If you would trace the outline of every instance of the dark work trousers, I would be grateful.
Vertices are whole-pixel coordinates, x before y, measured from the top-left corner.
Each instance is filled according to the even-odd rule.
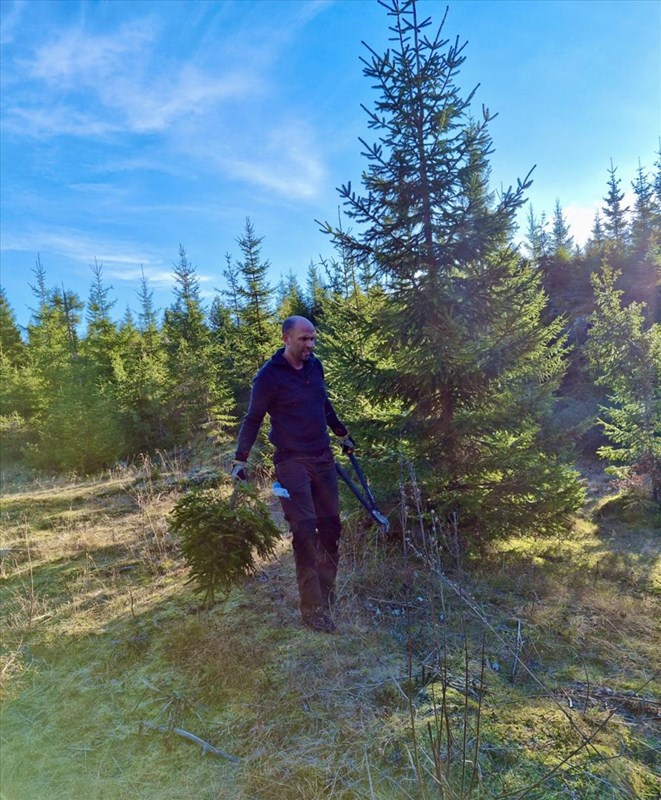
[[[285,517],[292,531],[297,580],[299,589],[301,612],[317,607],[329,608],[333,603],[338,562],[340,529],[338,484],[333,457],[330,449],[322,455],[294,457],[276,464],[276,476],[279,482],[290,494],[290,499],[280,498]]]

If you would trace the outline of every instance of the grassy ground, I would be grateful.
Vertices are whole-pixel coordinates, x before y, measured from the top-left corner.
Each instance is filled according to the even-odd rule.
[[[569,538],[508,541],[476,563],[450,564],[419,540],[420,557],[402,555],[400,543],[380,540],[352,519],[347,522],[336,634],[329,636],[304,630],[298,619],[290,545],[285,537],[275,557],[256,576],[208,610],[200,609],[167,526],[167,514],[184,489],[178,467],[145,465],[91,481],[5,486],[1,510],[2,693],[1,794],[3,800],[217,799],[482,798],[657,799],[660,791],[659,690],[659,516],[650,507],[628,506],[599,487]],[[174,727],[194,734],[237,760],[210,753],[173,731]]]

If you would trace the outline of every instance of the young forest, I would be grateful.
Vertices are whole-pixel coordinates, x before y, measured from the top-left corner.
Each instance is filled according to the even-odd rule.
[[[443,27],[418,18],[415,3],[388,2],[393,46],[382,54],[367,48],[362,66],[374,93],[361,144],[363,176],[346,176],[338,221],[318,220],[321,235],[333,240],[335,258],[309,263],[306,281],[290,273],[276,285],[269,280],[268,243],[250,218],[229,245],[213,302],[203,302],[195,266],[195,242],[182,243],[173,255],[172,305],[156,309],[148,279],[136,286],[135,305],[120,315],[100,264],[94,262],[87,299],[57,285],[37,254],[29,279],[35,299],[30,322],[24,330],[4,290],[0,296],[0,430],[3,486],[26,493],[31,480],[93,480],[135,466],[201,458],[227,472],[253,375],[281,344],[280,323],[294,313],[310,318],[319,329],[317,353],[322,359],[333,404],[358,444],[358,454],[384,511],[391,517],[405,581],[384,563],[378,580],[367,568],[368,556],[353,563],[362,588],[348,586],[371,621],[388,619],[395,628],[386,650],[402,654],[397,681],[381,684],[378,669],[355,695],[356,708],[370,699],[411,726],[394,744],[361,750],[354,761],[343,761],[330,743],[320,757],[298,705],[287,723],[305,739],[309,759],[290,764],[290,771],[278,759],[276,711],[248,724],[240,717],[211,723],[210,711],[253,687],[260,697],[285,645],[254,635],[249,645],[220,615],[206,630],[196,618],[164,622],[144,637],[171,636],[168,671],[145,675],[152,701],[168,711],[153,717],[155,729],[171,733],[187,721],[207,738],[228,742],[243,755],[258,741],[273,760],[243,768],[236,795],[226,788],[205,795],[205,776],[190,777],[199,797],[653,797],[658,756],[645,726],[635,749],[629,740],[626,780],[609,771],[607,747],[589,772],[571,772],[574,745],[590,764],[601,718],[587,722],[592,705],[572,728],[589,731],[558,753],[558,762],[522,763],[524,748],[536,750],[529,733],[517,739],[526,712],[497,735],[509,702],[501,692],[491,705],[483,685],[501,668],[465,626],[457,665],[447,651],[430,672],[412,607],[422,599],[410,588],[439,571],[439,559],[463,559],[452,580],[474,581],[471,591],[502,573],[512,541],[556,542],[556,562],[549,548],[543,568],[568,570],[574,556],[557,554],[577,543],[576,524],[592,501],[590,477],[599,474],[627,519],[646,520],[646,553],[657,553],[661,501],[661,151],[644,161],[633,176],[620,174],[616,163],[604,164],[604,193],[589,239],[584,245],[575,244],[559,198],[552,210],[528,207],[525,231],[516,222],[535,172],[496,192],[490,184],[491,114],[461,85],[463,46],[443,38]],[[213,660],[210,633],[215,623],[237,650],[225,654],[239,668],[234,678],[217,673],[195,713],[193,682],[163,691],[178,652],[184,673],[198,652]],[[543,629],[544,580],[516,599],[526,569],[487,589],[494,626],[504,608],[521,602]],[[383,740],[394,719],[375,712],[355,722],[340,687],[332,714],[328,705],[318,713],[351,746],[362,725]],[[126,783],[101,784],[102,766],[96,767],[97,788],[88,795],[57,772],[54,785],[65,788],[52,797],[170,797],[191,795],[158,793],[142,772],[144,794]],[[650,698],[650,632],[626,689]],[[251,474],[268,479],[272,454],[264,430],[250,460]],[[113,641],[127,641],[123,665],[144,657],[154,639],[113,633]],[[25,765],[7,773],[12,796],[38,796],[38,778],[23,779]],[[602,691],[588,671],[572,673],[573,695]],[[345,651],[347,682],[368,670],[359,653]],[[528,653],[530,675],[552,656],[553,646]],[[139,625],[141,583],[133,588],[127,624]],[[169,562],[161,551],[149,575],[162,580]],[[145,565],[122,561],[117,582]],[[631,595],[652,615],[651,600],[640,587]],[[585,632],[563,645],[576,654],[587,640]],[[509,736],[523,743],[519,755],[504,754]],[[267,570],[264,586],[276,593],[280,575]],[[38,605],[30,606],[28,631],[37,630]],[[170,743],[193,761],[192,743]],[[442,621],[451,612],[441,605],[429,614]],[[294,695],[279,694],[279,715]],[[507,692],[519,691],[513,669]],[[205,668],[196,663],[198,688]]]
[[[0,416],[3,467],[89,474],[137,456],[213,440],[221,446],[235,438],[255,372],[280,344],[280,323],[291,314],[305,315],[320,328],[318,352],[325,364],[333,401],[360,441],[362,454],[381,465],[384,485],[396,485],[400,458],[413,461],[432,508],[442,517],[456,511],[467,537],[490,538],[521,530],[558,531],[583,501],[575,460],[600,457],[631,492],[654,501],[661,500],[659,276],[661,231],[661,160],[629,177],[636,202],[625,208],[623,180],[612,163],[605,173],[603,205],[585,247],[575,246],[559,200],[550,214],[529,209],[523,245],[514,245],[515,214],[525,202],[529,177],[498,195],[489,186],[489,114],[477,120],[457,83],[462,51],[439,41],[417,40],[415,30],[402,40],[400,54],[372,55],[364,71],[381,89],[368,122],[375,141],[364,143],[367,161],[361,189],[341,187],[345,224],[318,223],[337,246],[334,260],[310,264],[304,287],[292,272],[276,286],[269,283],[266,247],[249,218],[224,262],[223,285],[208,308],[202,301],[194,263],[183,245],[173,266],[173,303],[161,313],[154,306],[148,280],[136,287],[136,306],[117,321],[111,287],[104,283],[102,263],[93,264],[87,301],[65,288],[50,287],[47,270],[38,257],[31,273],[35,307],[26,330],[19,329],[7,293],[0,294]]]

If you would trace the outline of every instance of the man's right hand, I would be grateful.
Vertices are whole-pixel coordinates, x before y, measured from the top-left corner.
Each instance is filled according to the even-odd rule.
[[[245,470],[248,462],[235,460],[232,463],[231,478],[236,481],[247,482],[248,478]]]

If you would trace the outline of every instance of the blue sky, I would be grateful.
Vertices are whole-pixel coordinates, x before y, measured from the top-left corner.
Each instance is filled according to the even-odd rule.
[[[222,286],[226,252],[238,255],[236,240],[250,216],[270,264],[273,284],[291,270],[304,281],[310,261],[333,252],[314,219],[337,219],[337,186],[350,180],[357,185],[365,163],[357,137],[371,138],[361,106],[377,98],[361,69],[362,39],[380,52],[387,44],[387,16],[375,0],[110,1],[1,0],[2,84],[1,196],[1,280],[20,324],[27,324],[33,299],[29,286],[38,253],[50,285],[65,285],[86,300],[96,258],[117,302],[114,313],[121,317],[128,303],[135,309],[141,269],[146,273],[160,309],[172,303],[171,269],[181,242],[198,272],[206,299]],[[496,153],[491,158],[493,186],[510,185],[537,165],[528,197],[536,212],[551,212],[558,197],[577,240],[583,241],[605,193],[611,157],[628,192],[639,162],[652,169],[661,133],[661,4],[651,0],[459,0],[451,3],[444,33],[468,42],[458,83],[466,93],[479,83],[475,104],[499,113],[491,128]],[[419,11],[440,23],[446,3],[420,0]]]

